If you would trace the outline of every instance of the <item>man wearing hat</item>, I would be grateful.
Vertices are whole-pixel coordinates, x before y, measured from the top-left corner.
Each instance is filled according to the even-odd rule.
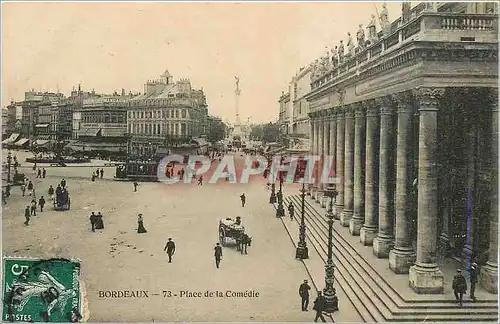
[[[302,311],[308,311],[307,309],[309,302],[309,290],[312,288],[308,285],[308,281],[307,279],[300,285],[299,290],[299,296],[301,297],[301,301]]]
[[[460,306],[462,306],[463,295],[466,293],[467,289],[467,285],[465,277],[462,275],[462,271],[461,269],[457,269],[457,273],[454,277],[452,284],[452,286],[456,300],[456,301],[460,303]]]
[[[164,249],[168,255],[169,259],[169,263],[173,262],[172,261],[172,257],[175,252],[175,243],[171,240],[173,239],[169,238]]]
[[[314,321],[315,322],[317,322],[319,318],[320,320],[321,318],[322,322],[326,322],[326,321],[323,315],[323,312],[326,306],[326,300],[324,296],[322,296],[322,292],[320,291],[317,292],[317,297],[314,303],[313,309],[316,311],[316,315]]]
[[[220,243],[216,243],[216,245],[214,249],[214,254],[216,263],[216,267],[219,268],[220,263],[222,256],[222,246],[221,248]]]
[[[469,271],[470,277],[470,298],[475,301],[476,300],[475,293],[475,285],[478,281],[479,268],[476,262],[473,262],[471,266]]]

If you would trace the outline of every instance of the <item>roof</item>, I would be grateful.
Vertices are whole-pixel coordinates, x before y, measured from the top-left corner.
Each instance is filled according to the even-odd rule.
[[[137,96],[130,99],[131,101],[135,101],[149,99],[166,99],[170,98],[168,96],[169,94],[173,94],[177,92],[176,90],[177,83],[173,83],[171,84],[165,84],[164,87],[161,92],[157,93],[150,93],[149,95],[145,93]]]

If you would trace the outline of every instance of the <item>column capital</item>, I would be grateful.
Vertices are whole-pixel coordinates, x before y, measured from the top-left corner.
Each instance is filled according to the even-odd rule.
[[[398,113],[404,113],[411,112],[412,108],[413,98],[411,91],[402,91],[404,92],[397,93],[392,95],[392,98],[397,105]]]
[[[346,105],[344,111],[345,109],[345,118],[353,119],[354,117],[354,113],[355,109],[354,105],[350,104],[351,105]]]
[[[412,91],[419,104],[419,111],[437,111],[439,107],[439,100],[444,96],[445,88],[418,88]]]
[[[389,94],[388,96],[378,97],[380,98],[375,98],[375,103],[380,109],[380,115],[391,115],[395,112],[394,107],[394,102],[391,96]]]
[[[371,99],[366,101],[366,117],[375,117],[379,115],[379,107],[376,103],[375,100]]]
[[[338,107],[336,110],[336,114],[337,120],[343,119],[344,117],[344,108],[342,107]]]
[[[355,116],[355,118],[360,118],[365,117],[366,111],[365,106],[360,102],[354,104]]]

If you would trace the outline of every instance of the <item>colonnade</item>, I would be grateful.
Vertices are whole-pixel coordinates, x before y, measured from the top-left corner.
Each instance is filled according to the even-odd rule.
[[[361,244],[373,246],[374,255],[379,258],[388,258],[390,268],[396,273],[409,273],[409,285],[418,293],[443,293],[444,277],[438,266],[438,220],[439,214],[438,199],[438,114],[446,89],[420,88],[383,97],[310,113],[311,119],[311,153],[315,155],[335,155],[335,172],[340,181],[336,186],[338,193],[335,203],[335,218],[340,220],[341,225],[348,228],[351,235],[360,236]],[[490,218],[489,259],[480,275],[480,281],[487,291],[496,292],[498,270],[497,249],[498,199],[497,186],[492,184]],[[497,105],[498,95],[495,89],[490,89],[490,93],[496,98],[488,102],[491,106],[493,136],[492,151],[495,167],[498,154],[498,132]],[[311,196],[324,205],[323,193],[325,186],[318,182],[310,188]],[[410,215],[415,204],[417,216],[416,247],[411,229],[412,223]],[[493,183],[497,185],[497,166],[492,172],[495,176]],[[415,137],[418,132],[418,143]]]

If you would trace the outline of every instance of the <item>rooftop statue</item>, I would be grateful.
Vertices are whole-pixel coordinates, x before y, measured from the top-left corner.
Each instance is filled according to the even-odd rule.
[[[408,1],[406,1],[402,3],[402,22],[403,24],[409,21],[411,16],[411,3]]]
[[[376,32],[376,18],[374,14],[372,14],[371,17],[371,19],[368,25],[367,24],[368,34],[368,39],[372,41],[376,41],[377,37]]]
[[[360,48],[364,48],[365,46],[365,32],[362,26],[362,24],[359,24],[359,28],[357,32],[357,39],[358,45]]]
[[[352,56],[354,55],[354,45],[352,37],[350,33],[350,32],[347,33],[348,37],[347,46],[349,55]]]
[[[340,40],[339,49],[338,47],[339,58],[339,62],[342,63],[344,59],[344,47],[343,40]]]
[[[390,32],[390,24],[388,15],[388,11],[386,3],[383,3],[381,12],[379,17],[382,30],[384,36],[387,36]]]
[[[331,50],[332,54],[331,58],[333,67],[336,67],[338,64],[338,46],[333,46],[335,47]]]

